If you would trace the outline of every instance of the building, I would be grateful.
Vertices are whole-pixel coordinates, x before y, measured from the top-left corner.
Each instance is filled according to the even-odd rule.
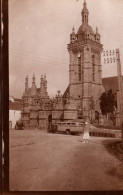
[[[104,78],[102,79],[103,85],[105,89],[106,92],[108,92],[111,88],[113,93],[114,94],[116,95],[117,105],[117,111],[119,114],[120,110],[120,102],[119,91],[118,76],[114,76],[112,77]],[[123,84],[123,76],[121,77],[122,81],[122,86]]]
[[[83,9],[81,13],[82,19],[82,23],[77,32],[77,33],[74,32],[74,28],[73,27],[73,31],[70,36],[70,44],[68,44],[69,60],[70,58],[69,67],[69,90],[70,96],[74,98],[77,103],[77,106],[81,108],[82,110],[82,116],[89,116],[93,120],[95,116],[95,112],[100,112],[99,101],[100,96],[104,90],[102,86],[102,76],[101,57],[101,53],[103,49],[103,47],[101,43],[101,38],[97,28],[95,33],[92,28],[89,24],[89,10],[88,12],[86,1],[84,1],[83,5]]]
[[[15,98],[11,96],[9,98],[9,128],[11,129],[15,128],[16,120],[17,122],[20,118],[21,120],[21,116],[22,104],[22,100],[20,99]]]
[[[32,85],[29,89],[28,82],[28,76],[26,77],[25,86],[25,91],[22,98],[23,103],[22,114],[22,119],[26,126],[37,126],[43,129],[50,126],[50,121],[63,120],[70,120],[80,118],[88,117],[92,120],[95,120],[95,116],[101,112],[99,104],[100,104],[100,97],[104,89],[102,85],[102,76],[101,57],[101,53],[103,49],[103,45],[101,43],[101,37],[99,33],[97,27],[95,33],[92,28],[89,24],[89,12],[87,8],[87,4],[84,0],[83,7],[81,14],[82,18],[82,22],[76,34],[74,29],[74,27],[70,36],[70,43],[68,44],[69,62],[69,85],[62,97],[59,90],[55,98],[52,99],[48,96],[46,75],[41,76],[40,88],[37,88],[35,82],[35,75],[33,75],[32,80]]]

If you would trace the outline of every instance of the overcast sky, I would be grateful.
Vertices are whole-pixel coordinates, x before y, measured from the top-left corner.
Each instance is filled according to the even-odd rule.
[[[13,0],[9,0],[9,75],[10,95],[20,98],[24,92],[25,78],[28,73],[29,79],[29,83],[31,87],[32,77],[33,73],[35,74],[37,87],[41,86],[40,85],[40,78],[42,74],[46,74],[48,82],[48,92],[51,97],[56,94],[57,90],[61,90],[63,94],[69,83],[69,55],[67,49],[67,45],[70,40],[70,34],[74,25],[76,33],[81,23],[81,13],[83,6],[83,0]],[[89,13],[89,23],[95,31],[97,25],[101,38],[101,42],[103,45],[104,50],[110,49],[114,49],[119,48],[121,56],[121,63],[123,63],[123,5],[123,0],[86,0]],[[117,68],[115,63],[113,64],[107,64],[103,65],[103,77],[108,77],[117,75]],[[123,64],[122,65],[123,70]]]

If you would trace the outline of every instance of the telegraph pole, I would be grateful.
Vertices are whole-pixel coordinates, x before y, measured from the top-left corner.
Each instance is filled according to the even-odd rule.
[[[119,49],[116,49],[116,53],[117,67],[118,79],[119,93],[119,98],[120,104],[119,102],[120,106],[120,120],[121,124],[122,138],[122,146],[123,144],[123,85],[122,72],[120,58],[120,54]]]
[[[119,101],[120,111],[120,119],[122,125],[123,122],[123,85],[122,74],[121,65],[120,58],[120,54],[119,49],[116,49],[116,53],[117,67],[118,80],[119,94],[119,99],[120,103]]]

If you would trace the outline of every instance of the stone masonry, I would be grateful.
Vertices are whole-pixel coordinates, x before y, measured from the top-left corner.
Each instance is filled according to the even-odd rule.
[[[95,120],[95,117],[101,112],[99,104],[100,102],[100,97],[104,89],[102,85],[102,75],[101,58],[101,54],[103,47],[100,41],[100,35],[97,28],[95,33],[92,28],[88,23],[89,13],[86,2],[85,0],[83,4],[83,9],[81,13],[82,17],[82,23],[76,34],[74,28],[74,26],[70,37],[70,42],[68,45],[69,59],[69,85],[62,97],[59,90],[55,98],[50,98],[47,91],[47,82],[46,75],[41,76],[40,88],[37,88],[35,82],[35,75],[33,75],[32,80],[32,85],[29,89],[28,82],[28,76],[26,77],[25,84],[25,91],[23,94],[22,117],[21,117],[25,124],[25,126],[32,127],[37,127],[42,129],[49,129],[52,122],[64,120],[71,120],[79,118],[88,117],[92,120]]]

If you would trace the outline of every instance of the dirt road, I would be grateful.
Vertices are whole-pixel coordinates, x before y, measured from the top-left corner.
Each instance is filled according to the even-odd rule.
[[[87,190],[85,191],[108,190],[119,190],[123,189],[123,181],[112,173],[113,169],[121,164],[119,160],[107,150],[106,146],[107,142],[113,140],[109,138],[97,138],[91,137],[89,144],[82,142],[81,136],[76,136],[56,134],[49,134],[43,133],[39,131],[17,131],[11,130],[10,135],[10,190],[23,191],[82,191]]]

